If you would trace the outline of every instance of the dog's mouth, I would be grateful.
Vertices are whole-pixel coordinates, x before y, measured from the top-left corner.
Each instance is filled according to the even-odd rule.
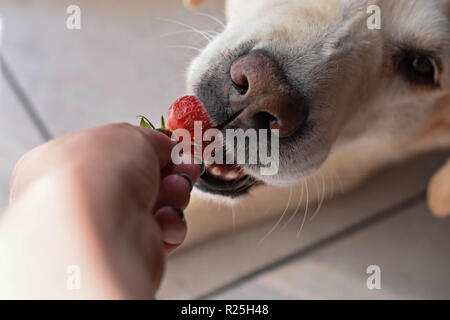
[[[241,167],[237,165],[232,165],[212,164],[206,166],[206,170],[196,185],[197,188],[205,192],[234,198],[241,196],[249,191],[251,187],[259,183],[256,179],[249,175],[244,173]]]
[[[217,164],[212,163],[214,164],[206,164],[206,172],[218,180],[231,182],[242,179],[242,178],[246,176],[246,175],[241,167],[237,165]]]
[[[196,185],[197,188],[205,192],[233,198],[239,197],[248,192],[252,187],[260,182],[250,175],[244,172],[243,168],[237,164],[221,164],[205,161],[206,170],[199,180]],[[224,123],[219,127],[224,128],[236,119],[241,112],[238,112],[232,116]]]
[[[197,182],[196,187],[204,192],[235,198],[244,194],[253,186],[259,182],[250,175],[245,173],[242,167],[236,164],[226,164],[208,163],[207,160],[205,164],[206,168],[205,172],[201,177],[199,181]],[[230,117],[216,128],[224,129],[238,117],[243,112],[241,110]]]

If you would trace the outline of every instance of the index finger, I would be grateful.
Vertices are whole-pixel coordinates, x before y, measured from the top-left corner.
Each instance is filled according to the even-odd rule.
[[[171,153],[173,148],[176,144],[176,142],[172,140],[164,134],[156,130],[140,127],[138,128],[141,132],[148,140],[152,145],[155,151],[156,151],[156,155],[159,161],[160,169],[166,167],[171,161]]]

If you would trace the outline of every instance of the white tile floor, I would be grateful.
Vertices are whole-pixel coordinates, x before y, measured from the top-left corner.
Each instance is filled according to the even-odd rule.
[[[449,272],[450,257],[448,249],[450,220],[436,221],[428,212],[425,204],[422,201],[411,205],[392,216],[318,250],[313,251],[310,255],[297,259],[212,296],[217,299],[259,299],[263,298],[310,299],[435,299],[449,298],[450,279]],[[366,270],[369,265],[378,265],[381,270],[381,290],[368,290],[366,284],[367,277]]]
[[[300,238],[296,237],[298,226],[293,224],[273,234],[260,245],[260,240],[273,225],[273,221],[222,237],[180,252],[170,258],[165,279],[159,294],[159,298],[268,298],[272,299],[335,298],[450,298],[450,220],[438,220],[431,217],[424,203],[423,194],[428,177],[450,154],[444,151],[419,158],[383,171],[357,190],[327,203],[314,221],[306,225]],[[41,142],[42,135],[26,110],[31,106],[42,120],[45,128],[54,136],[95,125],[116,121],[135,122],[136,114],[145,114],[157,120],[174,98],[184,93],[184,75],[188,62],[196,52],[169,46],[178,45],[191,45],[202,38],[188,33],[167,34],[183,30],[182,26],[159,19],[171,19],[209,30],[220,30],[218,23],[182,8],[181,0],[77,0],[82,10],[82,31],[70,31],[65,28],[66,8],[73,1],[63,0],[1,0],[0,11],[5,27],[3,52],[12,74],[4,83],[0,103],[0,207],[6,203],[9,176],[14,163],[23,152]],[[367,291],[365,270],[370,263],[380,265],[382,273],[382,290]],[[223,17],[222,1],[210,1],[201,11]],[[24,95],[19,95],[10,88],[15,81],[24,88]]]
[[[10,84],[1,75],[0,80],[0,162],[0,208],[6,207],[8,200],[8,192],[10,176],[16,162],[23,153],[37,145],[43,141],[41,135],[32,122],[15,94],[12,90]]]
[[[449,152],[423,156],[403,164],[382,171],[357,190],[326,203],[313,221],[307,221],[299,238],[297,234],[300,225],[293,223],[284,228],[280,228],[262,243],[260,241],[274,225],[275,220],[237,233],[218,238],[175,255],[169,260],[166,277],[159,295],[160,298],[172,298],[221,297],[228,292],[236,292],[236,298],[241,297],[263,298],[267,295],[276,295],[275,291],[262,292],[252,288],[253,281],[248,279],[263,274],[270,278],[273,273],[275,281],[279,276],[277,270],[283,266],[295,264],[302,260],[308,262],[313,254],[337,243],[353,240],[357,235],[382,223],[388,222],[404,210],[420,205],[422,215],[430,216],[430,224],[436,226],[444,226],[442,230],[448,230],[450,221],[433,219],[423,205],[424,201],[423,190],[430,174],[448,157]],[[448,249],[450,234],[429,232],[422,236],[443,242],[443,248],[439,245],[435,248],[423,246],[422,251],[427,250],[438,256],[447,257],[447,267],[449,258]],[[348,263],[350,278],[356,264],[365,269],[368,265],[363,255],[359,261],[357,255],[353,256],[350,250],[342,251],[341,263]],[[308,284],[316,284],[315,290],[324,291],[322,295],[310,293],[309,298],[326,298],[331,296],[333,288],[321,288],[326,286],[316,275],[303,269],[306,278],[316,279]],[[408,251],[392,242],[392,252],[397,251],[398,257],[406,259],[417,254],[412,246]],[[374,252],[372,247],[367,242],[369,255],[375,261],[383,261],[389,257],[383,257],[384,252]],[[435,273],[434,261],[430,259],[427,272],[433,269],[433,276],[450,281],[445,272]],[[308,294],[299,289],[298,294],[290,292],[290,298],[304,298]],[[340,274],[333,271],[331,260],[328,277],[338,280]],[[342,296],[350,297],[355,288],[349,283],[348,292],[343,287]],[[415,237],[415,233],[405,233],[399,225],[397,230],[391,232],[398,232],[404,237]],[[386,299],[393,296],[384,290],[378,296]],[[360,274],[355,272],[355,281],[359,281]],[[429,273],[417,275],[426,279]],[[287,296],[280,291],[279,298]],[[450,286],[446,294],[450,297]],[[235,287],[243,289],[237,292]],[[410,289],[421,290],[417,287]],[[400,263],[395,266],[401,268]]]

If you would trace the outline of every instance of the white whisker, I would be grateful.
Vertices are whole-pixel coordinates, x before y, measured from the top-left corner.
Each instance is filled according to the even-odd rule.
[[[199,32],[188,29],[189,30],[182,30],[171,32],[166,33],[161,35],[160,37],[167,37],[169,36],[181,34],[188,33],[199,34],[197,33]],[[216,36],[219,33],[211,30],[206,30],[208,31],[202,31],[203,33],[212,37]]]
[[[168,48],[175,48],[188,49],[195,50],[201,53],[202,51],[202,49],[192,46],[182,45],[170,45],[172,46],[168,46]]]
[[[192,31],[197,33],[203,36],[208,42],[212,40],[214,38],[206,34],[202,31],[192,26],[185,23],[174,20],[161,18],[157,18],[160,20],[167,22],[176,24],[187,28]]]
[[[289,197],[285,208],[283,212],[278,220],[269,232],[260,240],[259,244],[260,244],[275,230],[282,221],[289,207],[291,200],[293,192],[293,187],[291,187],[290,190]]]
[[[334,178],[330,175],[326,176],[329,178],[331,182],[331,186],[329,198],[333,198],[335,194],[335,187]]]
[[[302,223],[301,224],[300,228],[297,233],[297,237],[299,237],[303,229],[304,225],[306,221],[308,210],[309,197],[309,193],[308,189],[307,180],[305,180],[306,194],[306,205],[304,214]]]
[[[223,22],[219,19],[218,18],[206,13],[200,12],[196,12],[195,14],[203,16],[208,18],[218,23],[221,27],[225,29],[226,26],[224,22]]]
[[[298,201],[297,204],[296,208],[294,212],[289,219],[282,228],[282,230],[286,228],[295,217],[300,208],[301,204],[302,204],[304,192],[304,188],[303,184],[304,183],[300,184],[301,188],[301,193]]]
[[[199,34],[199,33],[195,31],[188,29],[190,30],[182,30],[171,32],[166,33],[161,35],[160,37],[162,38],[165,37],[176,35],[187,33]],[[207,33],[206,31],[205,34]]]
[[[323,174],[321,174],[322,188],[322,192],[318,206],[315,211],[310,218],[309,221],[312,221],[319,212],[323,204],[325,196],[325,180]]]
[[[232,229],[234,234],[236,231],[236,214],[234,204],[233,202],[231,205],[232,219],[233,229]]]

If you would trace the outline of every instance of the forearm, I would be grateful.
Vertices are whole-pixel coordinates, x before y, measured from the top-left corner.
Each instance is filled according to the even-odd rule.
[[[86,220],[89,215],[89,208],[81,201],[79,190],[74,186],[67,184],[59,183],[59,176],[47,176],[32,184],[16,202],[5,212],[0,223],[0,298],[49,298],[60,299],[119,298],[124,297],[115,282],[111,271],[107,267],[107,257],[103,257],[98,233],[91,230],[94,226]],[[48,194],[48,190],[52,190],[52,194]]]

